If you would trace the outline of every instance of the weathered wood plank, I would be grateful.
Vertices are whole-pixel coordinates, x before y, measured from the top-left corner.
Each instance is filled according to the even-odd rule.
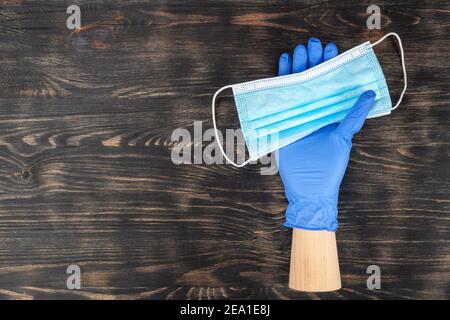
[[[449,100],[449,84],[450,7],[447,1],[419,1],[379,2],[383,15],[383,31],[368,31],[365,24],[367,3],[298,1],[173,1],[81,2],[83,30],[74,32],[65,29],[66,7],[72,3],[61,1],[1,1],[0,14],[0,298],[181,299],[263,298],[284,299],[426,299],[450,297]],[[226,165],[176,165],[171,162],[171,134],[177,127],[193,131],[194,121],[202,121],[204,129],[211,128],[209,107],[212,92],[220,86],[274,75],[279,54],[312,36],[337,43],[342,51],[368,40],[375,40],[391,30],[401,34],[404,44],[410,85],[403,105],[390,116],[369,120],[355,140],[348,170],[341,189],[338,241],[344,288],[336,293],[312,294],[298,293],[286,289],[291,232],[281,226],[286,202],[278,176],[261,176],[257,165],[238,170]],[[376,48],[395,100],[402,87],[399,59],[393,42],[389,41]],[[66,290],[66,267],[74,262],[82,267],[82,291]],[[382,268],[382,291],[366,290],[366,268],[373,263]],[[221,128],[236,127],[236,116],[229,104],[220,104],[218,115]]]

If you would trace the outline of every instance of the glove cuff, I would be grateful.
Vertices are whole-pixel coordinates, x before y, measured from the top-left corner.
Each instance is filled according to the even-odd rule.
[[[338,226],[337,215],[338,211],[337,208],[338,194],[330,196],[319,196],[297,197],[289,200],[289,204],[286,213],[286,221],[283,226],[290,228],[298,228],[308,230],[325,230],[333,232],[337,230]]]

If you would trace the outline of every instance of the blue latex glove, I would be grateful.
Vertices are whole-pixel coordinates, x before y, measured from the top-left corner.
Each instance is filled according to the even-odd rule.
[[[277,160],[280,174],[289,204],[287,209],[285,226],[310,230],[321,230],[336,231],[338,226],[337,217],[337,206],[339,189],[347,166],[352,145],[351,139],[362,127],[369,111],[374,102],[375,96],[374,91],[366,91],[359,98],[344,120],[339,123],[329,125],[279,150]],[[310,38],[307,47],[299,45],[294,49],[293,58],[287,53],[282,54],[279,61],[279,75],[301,72],[338,55],[338,48],[331,42],[323,49],[319,39]]]

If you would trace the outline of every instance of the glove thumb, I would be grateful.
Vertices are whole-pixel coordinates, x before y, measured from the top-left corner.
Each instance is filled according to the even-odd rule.
[[[344,138],[348,139],[352,139],[353,135],[360,131],[364,123],[370,109],[374,105],[376,95],[374,91],[368,90],[362,94],[343,120],[340,123],[336,129],[336,132]]]

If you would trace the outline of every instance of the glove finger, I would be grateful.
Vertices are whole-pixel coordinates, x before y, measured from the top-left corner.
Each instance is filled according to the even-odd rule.
[[[323,61],[323,50],[322,45],[320,40],[316,38],[310,38],[308,41],[308,62],[309,68],[313,67],[319,64]]]
[[[278,75],[281,76],[291,74],[292,66],[292,61],[290,56],[288,53],[284,53],[280,56],[279,60]]]
[[[297,45],[294,51],[293,56],[293,63],[292,72],[295,73],[301,72],[306,70],[308,66],[308,56],[306,47],[303,45]]]
[[[338,54],[338,50],[337,46],[333,43],[328,43],[325,48],[324,51],[323,56],[323,60],[326,61],[331,59],[337,56]]]
[[[344,138],[351,139],[362,127],[364,123],[370,109],[373,105],[375,100],[376,95],[374,91],[368,90],[362,94],[346,116],[340,123],[336,129],[337,133]]]

